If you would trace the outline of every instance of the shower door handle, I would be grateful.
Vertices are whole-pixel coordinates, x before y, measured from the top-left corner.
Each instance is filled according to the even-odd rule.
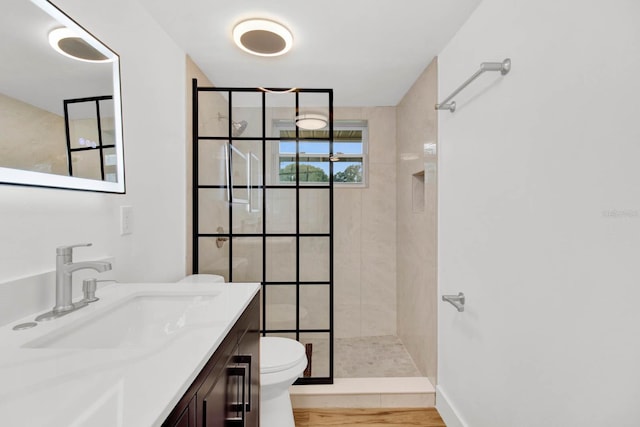
[[[442,300],[451,304],[456,308],[458,312],[463,312],[464,310],[465,301],[465,297],[464,293],[460,292],[459,291],[458,295],[444,295],[442,296]]]

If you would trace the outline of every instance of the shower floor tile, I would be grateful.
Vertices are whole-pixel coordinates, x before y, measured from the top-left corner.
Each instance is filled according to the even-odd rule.
[[[377,336],[375,337],[340,338],[335,339],[334,360],[334,377],[339,378],[399,377],[418,377],[422,376],[399,338],[395,336]]]

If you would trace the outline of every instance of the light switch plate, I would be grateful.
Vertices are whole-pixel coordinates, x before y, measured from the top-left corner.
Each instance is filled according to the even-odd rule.
[[[128,235],[133,233],[133,206],[120,206],[120,219],[121,235]]]

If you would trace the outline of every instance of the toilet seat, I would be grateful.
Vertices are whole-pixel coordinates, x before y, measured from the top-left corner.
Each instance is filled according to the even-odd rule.
[[[281,372],[297,366],[306,361],[305,347],[297,341],[288,338],[274,337],[262,337],[260,341],[260,370],[261,374],[267,374]]]

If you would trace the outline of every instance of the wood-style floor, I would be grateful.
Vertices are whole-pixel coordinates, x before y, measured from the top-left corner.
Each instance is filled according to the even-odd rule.
[[[447,427],[435,408],[420,408],[418,409],[294,409],[295,427],[319,427],[330,426],[353,427],[405,427],[409,426],[424,427]]]

